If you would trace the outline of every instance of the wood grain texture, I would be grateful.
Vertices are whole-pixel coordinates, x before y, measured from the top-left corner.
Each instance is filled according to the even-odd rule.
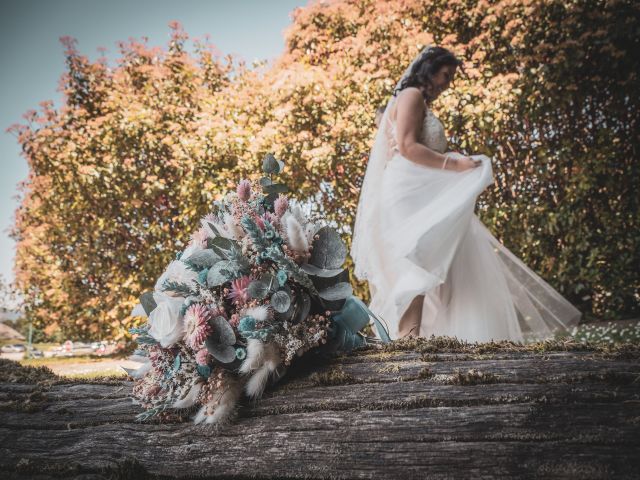
[[[133,421],[140,409],[129,399],[132,381],[97,384],[57,381],[34,383],[0,383],[0,467],[5,478],[378,478],[382,479],[467,478],[640,478],[640,365],[637,355],[607,356],[595,351],[573,351],[461,353],[444,349],[438,352],[402,350],[382,352],[374,348],[318,364],[312,360],[295,362],[282,382],[271,386],[260,401],[253,405],[247,400],[240,406],[235,423],[218,432],[183,421],[141,424]]]

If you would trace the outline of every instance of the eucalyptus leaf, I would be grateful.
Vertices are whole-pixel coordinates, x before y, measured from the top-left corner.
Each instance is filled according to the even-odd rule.
[[[294,315],[292,320],[294,323],[298,323],[306,319],[309,313],[311,306],[311,300],[309,295],[305,291],[300,291],[296,298],[296,307]]]
[[[241,269],[241,267],[236,260],[230,260],[225,262],[225,266],[220,270],[222,274],[226,275],[226,276],[229,281],[239,276]]]
[[[320,297],[326,300],[332,301],[345,299],[349,297],[353,292],[352,287],[349,283],[345,282],[340,282],[333,286],[323,290],[318,293]]]
[[[197,265],[206,267],[210,267],[222,259],[218,254],[211,249],[202,249],[204,250],[197,251],[188,257],[184,262],[188,262]]]
[[[308,274],[311,275],[327,278],[334,277],[342,273],[343,269],[341,268],[329,269],[321,268],[309,263],[301,264],[301,269]]]
[[[287,321],[291,320],[297,308],[297,302],[299,299],[300,291],[296,296],[287,284],[281,288],[279,290],[286,292],[290,299],[291,299],[289,307],[285,312],[279,312],[276,310],[275,314],[275,318],[279,321]],[[277,283],[275,288],[279,289],[278,288]]]
[[[272,180],[268,177],[262,177],[260,180],[260,185],[263,187],[267,186],[272,184]]]
[[[289,307],[287,311],[280,313],[282,312],[275,311],[274,318],[278,321],[282,322],[284,321],[288,321],[292,318],[295,311],[296,305],[296,301],[291,301]]]
[[[207,349],[215,359],[223,363],[228,363],[233,362],[236,358],[235,348],[233,346],[214,343],[212,343],[207,340],[205,343]]]
[[[260,300],[264,298],[268,295],[269,291],[269,286],[261,281],[255,280],[250,283],[247,290],[251,298]]]
[[[285,290],[281,290],[274,293],[271,297],[271,304],[276,311],[280,313],[285,313],[289,309],[291,302],[291,297]]]
[[[278,287],[278,283],[276,277],[272,274],[268,272],[266,272],[261,275],[260,280],[263,283],[269,288],[269,292],[274,292],[276,291]]]
[[[349,273],[348,269],[343,269],[338,275],[331,277],[318,276],[310,275],[309,277],[316,288],[318,292],[334,286],[337,284],[342,282],[351,283],[349,277]]]
[[[268,206],[273,206],[273,205],[275,201],[278,197],[278,193],[269,193],[264,199],[264,203]]]
[[[211,325],[212,323],[213,333],[207,338],[215,343],[227,345],[234,345],[236,341],[236,337],[233,329],[226,319],[222,316],[217,316],[212,320]]]
[[[309,263],[319,268],[330,270],[341,268],[346,259],[347,253],[347,248],[337,232],[332,228],[328,226],[324,226],[318,230],[316,234],[318,238],[314,240],[312,253],[310,258]]]
[[[288,187],[284,184],[272,184],[264,187],[263,188],[264,193],[269,194],[274,194],[285,193],[289,191]]]
[[[229,250],[234,246],[234,242],[230,239],[226,238],[227,237],[218,236],[211,240],[210,245],[218,247],[223,250]]]
[[[147,316],[155,309],[157,305],[153,297],[153,291],[149,291],[142,294],[139,298],[139,300],[143,308],[147,315]]]
[[[216,236],[220,236],[220,233],[218,229],[213,223],[209,222],[207,222],[207,223],[209,227]]]
[[[212,249],[219,257],[224,259],[228,259],[228,253],[226,249],[221,248],[217,245],[215,245],[214,241],[215,239],[211,238],[207,239],[207,248]],[[215,237],[218,238],[220,237]]]
[[[270,174],[274,174],[279,172],[280,167],[278,162],[275,157],[271,154],[267,154],[263,159],[262,168],[264,173]]]
[[[220,261],[211,267],[208,272],[207,277],[207,286],[212,287],[219,286],[225,283],[229,280],[229,276],[226,269],[229,265],[229,261]]]
[[[175,358],[173,368],[174,371],[178,371],[180,369],[181,365],[181,356],[178,354]]]

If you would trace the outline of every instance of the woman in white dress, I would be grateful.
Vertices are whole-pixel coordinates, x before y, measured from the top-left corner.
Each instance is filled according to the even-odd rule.
[[[446,335],[469,341],[512,340],[522,342],[547,338],[578,323],[581,313],[494,237],[474,213],[477,197],[485,188],[494,183],[491,159],[484,155],[465,156],[457,152],[449,152],[443,126],[431,110],[431,104],[449,85],[462,62],[447,49],[432,46],[424,49],[406,70],[382,116],[368,163],[358,205],[351,250],[357,278],[368,281],[371,294],[370,309],[387,323],[391,339],[412,336]]]

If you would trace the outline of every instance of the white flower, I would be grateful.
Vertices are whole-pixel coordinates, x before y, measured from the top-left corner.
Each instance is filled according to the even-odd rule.
[[[182,260],[183,259],[187,259],[192,255],[203,250],[204,250],[200,245],[198,242],[191,242],[183,252],[181,255]]]
[[[184,332],[183,317],[180,312],[183,303],[185,299],[182,297],[172,297],[162,292],[154,292],[153,297],[157,305],[155,309],[149,314],[149,322],[151,326],[148,333],[161,344],[164,349],[178,342],[182,337]]]
[[[162,292],[162,286],[165,280],[168,280],[189,285],[191,285],[192,281],[198,279],[198,273],[188,269],[185,263],[180,260],[173,260],[162,275],[158,279],[155,285],[154,290],[157,292]],[[175,296],[172,291],[169,295]]]
[[[244,315],[252,316],[256,321],[264,322],[268,320],[270,316],[269,310],[266,305],[258,305],[258,306],[246,309],[244,312]]]
[[[306,253],[309,251],[309,247],[307,237],[304,232],[303,228],[295,216],[291,215],[286,217],[286,228],[288,244],[291,249],[299,253]]]
[[[228,237],[232,239],[238,240],[242,239],[245,235],[244,229],[240,226],[232,215],[228,213],[224,213],[225,230],[232,236]]]
[[[322,226],[318,224],[313,222],[309,222],[305,227],[305,234],[309,245],[312,245],[314,241],[314,237],[317,232],[321,227]]]
[[[308,221],[299,205],[295,204],[291,209],[291,212],[293,216],[294,216],[301,226],[305,226],[308,222]]]

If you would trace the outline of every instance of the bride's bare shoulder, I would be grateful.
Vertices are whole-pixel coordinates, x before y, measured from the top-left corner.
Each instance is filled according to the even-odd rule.
[[[421,91],[416,87],[407,87],[399,92],[397,102],[405,106],[409,106],[413,108],[419,107],[424,107],[424,99]]]
[[[421,91],[416,87],[406,87],[398,93],[397,104],[395,109],[396,113],[400,109],[404,111],[415,112],[414,114],[418,114],[420,112],[424,113],[424,99]]]
[[[400,91],[398,95],[402,95],[406,97],[408,96],[412,98],[416,97],[422,99],[422,93],[419,88],[411,86],[407,87],[406,87]]]

